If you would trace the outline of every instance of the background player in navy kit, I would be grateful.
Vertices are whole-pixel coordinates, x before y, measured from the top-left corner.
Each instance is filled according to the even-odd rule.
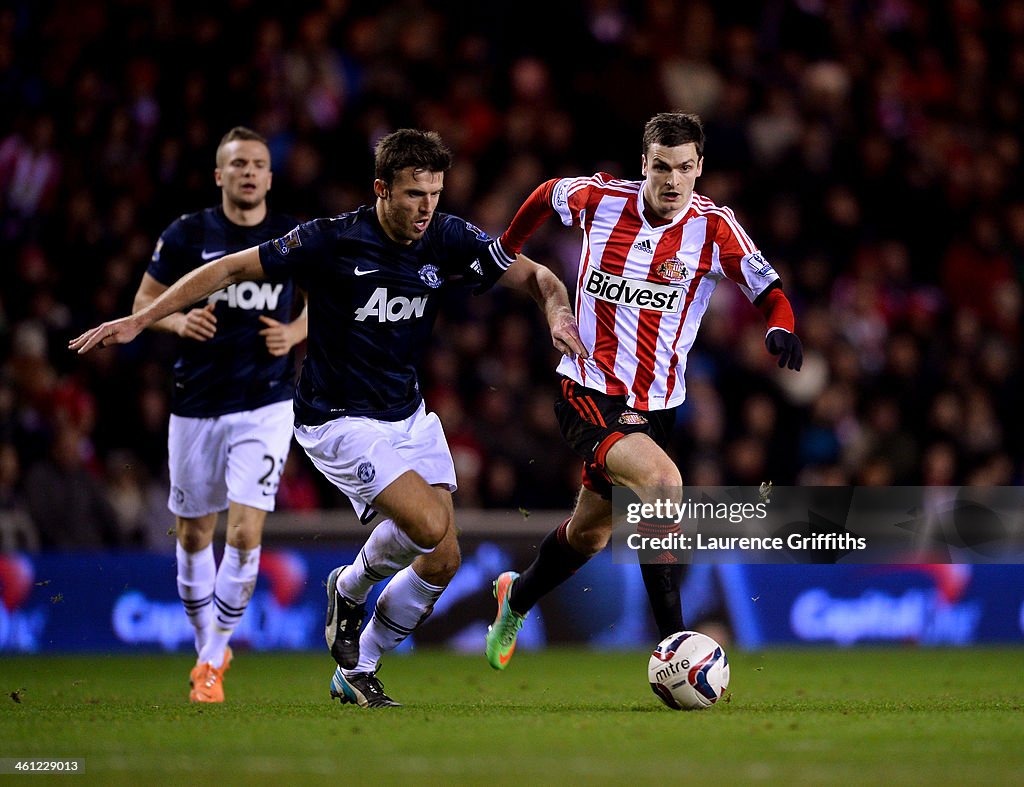
[[[274,509],[277,486],[291,441],[294,367],[288,351],[306,335],[305,311],[291,323],[295,289],[288,279],[273,283],[239,280],[186,311],[176,311],[149,326],[182,336],[181,354],[175,365],[168,447],[171,490],[168,506],[176,516],[177,588],[195,632],[197,663],[190,676],[192,702],[218,702],[224,699],[223,676],[232,656],[227,642],[243,614],[256,584],[265,514]],[[281,235],[298,224],[293,218],[269,211],[265,200],[272,181],[270,154],[264,139],[251,129],[236,127],[224,136],[217,147],[215,180],[222,192],[221,205],[177,218],[161,235],[135,298],[134,312],[144,309],[180,278],[209,261]],[[228,508],[226,544],[219,569],[211,546],[219,511]]]
[[[482,292],[496,282],[529,293],[544,310],[556,349],[571,357],[585,353],[563,283],[547,269],[523,257],[514,263],[489,236],[462,219],[435,211],[452,156],[436,134],[402,128],[382,139],[376,148],[375,204],[329,219],[309,221],[276,240],[213,262],[183,279],[143,311],[87,331],[68,345],[81,353],[108,344],[129,342],[150,323],[228,284],[248,279],[292,277],[308,294],[309,342],[295,397],[296,437],[319,470],[348,496],[363,521],[378,520],[353,565],[336,568],[329,576],[326,639],[338,664],[331,686],[332,696],[367,707],[393,706],[375,675],[381,654],[394,648],[426,618],[460,564],[451,494],[457,486],[452,461],[438,417],[425,411],[416,375],[437,314],[439,289],[463,282]],[[374,583],[391,577],[364,629],[365,601]]]

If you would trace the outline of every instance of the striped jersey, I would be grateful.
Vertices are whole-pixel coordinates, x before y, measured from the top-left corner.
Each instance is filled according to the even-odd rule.
[[[543,184],[517,214],[500,242],[507,253],[517,253],[526,239],[553,210],[565,225],[582,228],[584,234],[576,282],[575,310],[583,344],[591,350],[589,359],[563,357],[557,371],[580,384],[612,395],[625,396],[629,405],[638,410],[660,410],[680,405],[686,396],[684,378],[687,356],[717,283],[726,278],[733,280],[752,303],[779,283],[779,278],[729,210],[694,192],[687,207],[669,222],[653,227],[644,215],[643,181],[626,181],[599,172],[591,177],[556,179]]]

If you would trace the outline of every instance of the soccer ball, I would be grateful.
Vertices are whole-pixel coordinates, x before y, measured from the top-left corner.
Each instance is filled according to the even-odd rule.
[[[730,677],[730,669],[724,649],[709,636],[693,631],[683,631],[671,635],[663,640],[652,653],[648,666],[649,681],[652,689],[665,705],[675,710],[708,708],[721,698],[728,686]]]

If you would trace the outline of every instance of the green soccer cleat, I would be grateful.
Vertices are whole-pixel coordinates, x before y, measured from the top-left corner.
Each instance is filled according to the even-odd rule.
[[[493,584],[493,594],[497,600],[498,610],[494,623],[489,627],[486,639],[486,656],[491,667],[498,670],[505,669],[514,653],[518,634],[527,616],[518,614],[510,608],[508,600],[513,583],[519,577],[518,573],[509,571],[500,574]]]

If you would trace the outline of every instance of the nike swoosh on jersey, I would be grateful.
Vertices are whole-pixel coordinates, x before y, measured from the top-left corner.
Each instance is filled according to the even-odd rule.
[[[358,276],[362,276],[377,272],[379,271],[379,269],[361,270],[357,266],[354,270],[354,274],[358,277]]]
[[[208,261],[225,255],[227,250],[219,250],[208,252],[204,249],[203,249],[200,256],[204,261]]]

